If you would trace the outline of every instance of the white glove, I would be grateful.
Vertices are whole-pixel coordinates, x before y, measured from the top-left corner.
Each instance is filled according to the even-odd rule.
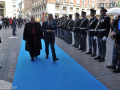
[[[98,37],[94,36],[94,40],[98,39],[96,38]]]
[[[107,37],[104,36],[102,40],[105,41],[107,40]]]
[[[70,27],[67,28],[70,29]]]

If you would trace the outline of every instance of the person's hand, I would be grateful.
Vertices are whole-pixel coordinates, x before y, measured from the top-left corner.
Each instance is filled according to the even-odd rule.
[[[47,30],[47,32],[51,32],[51,30]]]
[[[116,32],[113,31],[110,35],[112,36],[116,35]]]
[[[98,37],[94,36],[94,40],[98,39],[96,38]]]
[[[104,36],[102,40],[105,41],[107,40],[107,37]]]
[[[56,31],[52,30],[52,34],[53,33]]]

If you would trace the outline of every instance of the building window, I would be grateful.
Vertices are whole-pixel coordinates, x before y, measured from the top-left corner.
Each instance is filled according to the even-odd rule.
[[[85,6],[85,0],[83,0],[83,6]]]
[[[90,6],[90,0],[88,0],[88,6]]]
[[[92,8],[94,8],[94,1],[92,1]]]
[[[70,0],[70,4],[73,4],[73,0]]]
[[[56,3],[61,3],[61,0],[56,0]]]
[[[0,8],[4,8],[4,6],[0,4]]]
[[[16,7],[16,5],[13,5],[13,7]]]
[[[82,11],[85,11],[83,8]]]
[[[100,3],[100,10],[102,6],[103,8],[105,3]]]
[[[63,11],[66,11],[66,7],[63,7]]]
[[[79,12],[79,8],[76,8],[76,12]]]
[[[81,4],[80,3],[80,0],[77,0],[77,5]]]
[[[59,6],[55,6],[55,10],[58,11],[59,11]]]
[[[70,7],[70,12],[73,12],[73,7]]]
[[[67,0],[64,0],[64,3],[67,3]]]

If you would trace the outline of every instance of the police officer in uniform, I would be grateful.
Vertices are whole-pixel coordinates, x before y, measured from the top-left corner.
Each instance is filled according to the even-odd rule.
[[[62,19],[61,28],[61,38],[64,39],[64,29],[65,17],[63,15]]]
[[[118,42],[120,41],[116,41],[119,39],[120,39],[120,38],[113,35],[114,33],[118,33],[119,32],[118,25],[120,19],[120,15],[118,15],[118,18],[116,22],[115,20],[114,27],[114,31],[109,35],[112,36],[113,41],[114,39],[113,44],[113,51],[112,60],[112,64],[108,66],[106,66],[107,68],[116,69],[117,63],[118,65],[118,59],[119,61],[118,56],[119,53],[118,52],[118,47],[116,46],[120,46],[116,44],[120,44]]]
[[[114,36],[115,40],[116,47],[115,50],[116,53],[114,57],[115,58],[112,62],[111,68],[115,69],[115,70],[112,71],[115,73],[120,73],[120,25],[119,27],[120,23],[120,15],[119,18],[118,16],[119,20],[117,27],[118,25],[117,31],[116,29],[116,33],[114,30],[111,34],[111,36]],[[119,66],[116,68],[117,64]],[[112,67],[112,65],[113,65],[113,66]],[[108,66],[108,68],[109,68],[109,67]],[[113,67],[114,67],[115,68],[113,68]]]
[[[92,54],[91,57],[97,56],[96,55],[96,48],[97,50],[96,45],[96,39],[94,39],[94,34],[95,36],[94,32],[98,21],[98,18],[94,15],[96,14],[96,10],[92,9],[90,9],[91,17],[92,18],[88,21],[90,21],[88,25],[88,34],[89,38],[88,36],[89,42],[89,51],[85,54]],[[92,47],[93,49],[93,54],[92,51]]]
[[[64,39],[66,43],[67,41],[67,25],[69,20],[67,20],[67,17],[69,16],[65,15],[64,28]]]
[[[60,26],[60,38],[62,38],[62,27],[63,17],[61,17]]]
[[[101,10],[100,14],[101,12],[101,16],[97,24],[97,29],[96,27],[98,42],[98,47],[99,53],[97,57],[93,59],[98,60],[100,61],[98,62],[104,62],[105,61],[106,49],[106,42],[110,29],[110,17],[106,15],[107,10],[103,7],[102,6]]]
[[[79,28],[81,21],[79,17],[79,13],[76,13],[76,17],[75,21],[73,25],[74,37],[75,41],[75,45],[72,45],[76,47],[74,48],[78,48],[79,46],[79,34],[80,28]]]
[[[60,37],[60,24],[61,20],[62,19],[58,18],[57,27],[57,36]]]
[[[67,33],[68,31],[67,36],[68,44],[72,44],[72,32],[74,21],[72,19],[72,15],[69,15],[69,21],[67,26],[68,28],[67,29]]]
[[[86,43],[87,31],[86,33],[88,22],[89,24],[89,21],[86,17],[86,12],[82,11],[81,15],[82,17],[81,23],[80,26],[79,38],[80,48],[79,50],[83,50],[81,51],[84,52],[86,51]]]
[[[55,21],[57,23],[58,22],[58,18],[57,17],[59,16],[55,15],[55,19],[52,21]],[[58,28],[55,34],[55,36],[57,36]]]

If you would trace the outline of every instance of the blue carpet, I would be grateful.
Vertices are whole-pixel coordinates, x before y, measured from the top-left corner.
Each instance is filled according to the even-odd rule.
[[[48,59],[45,59],[45,52],[44,41],[42,41],[42,45],[43,49],[42,48],[41,55],[33,62],[31,62],[30,58],[29,53],[25,51],[25,43],[23,40],[22,42],[19,55],[16,69],[12,86],[17,86],[18,90],[108,90],[107,88],[96,79],[88,72],[81,66],[68,55],[62,50],[57,46],[55,46],[57,56],[59,59],[57,62],[53,63],[52,59],[52,55],[50,54]],[[50,52],[51,54],[51,51]]]

